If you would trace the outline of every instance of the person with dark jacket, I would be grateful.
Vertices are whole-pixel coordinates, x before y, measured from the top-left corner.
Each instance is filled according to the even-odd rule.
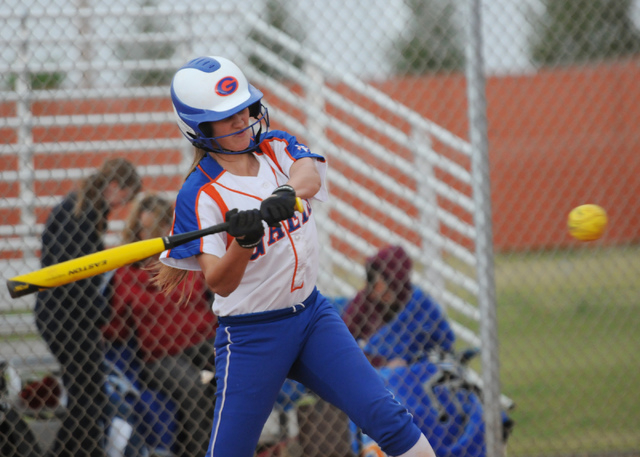
[[[102,293],[103,277],[98,275],[62,286],[42,291],[37,294],[35,309],[36,324],[41,335],[60,364],[62,371],[62,380],[68,395],[67,410],[49,455],[59,457],[105,456],[105,429],[108,423],[107,410],[108,401],[105,391],[105,379],[104,352],[100,327],[109,320],[107,301]],[[126,160],[117,158],[106,161],[97,172],[90,176],[53,208],[46,222],[42,237],[41,266],[45,267],[99,251],[104,249],[104,237],[110,211],[129,202],[141,190],[141,180],[134,166]]]

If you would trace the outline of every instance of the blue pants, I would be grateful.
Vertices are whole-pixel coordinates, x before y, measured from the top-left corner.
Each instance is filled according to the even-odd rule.
[[[420,432],[405,407],[399,404],[385,387],[381,378],[368,361],[330,302],[316,290],[303,302],[289,309],[220,318],[216,339],[216,361],[217,397],[208,457],[252,457],[262,430],[286,377],[299,382],[342,410],[368,435],[374,439],[387,454],[396,456],[406,452],[417,442]]]

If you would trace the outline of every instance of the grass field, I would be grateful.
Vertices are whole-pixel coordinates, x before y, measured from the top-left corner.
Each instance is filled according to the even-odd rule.
[[[508,446],[509,457],[612,454],[640,451],[640,296],[640,246],[603,249],[586,245],[577,249],[550,253],[503,254],[496,257],[496,285],[498,311],[502,391],[517,402],[512,415],[516,422],[516,428]]]

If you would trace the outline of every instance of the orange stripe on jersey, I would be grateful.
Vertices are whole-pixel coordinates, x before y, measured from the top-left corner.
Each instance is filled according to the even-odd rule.
[[[229,210],[229,209],[224,201],[218,192],[213,186],[209,185],[202,190],[208,195],[215,201],[222,213],[223,218]],[[233,237],[227,233],[227,249],[233,240]],[[201,248],[203,241],[201,238]],[[198,206],[196,204],[196,212]],[[198,222],[200,219],[198,216]]]
[[[305,286],[304,285],[304,280],[301,285],[297,287],[295,287],[295,281],[298,270],[298,266],[299,262],[297,251],[294,242],[290,233],[289,230],[285,230],[289,239],[294,254],[295,260],[294,272],[293,273],[291,285],[291,292],[300,289]]]
[[[223,185],[218,182],[215,183],[215,184],[231,192],[237,193],[241,195],[261,201],[262,199],[254,195],[243,192]]]
[[[280,171],[281,173],[285,174],[277,159],[276,155],[272,147],[271,148],[271,143],[275,141],[279,141],[285,143],[285,150],[290,157],[291,157],[292,161],[296,160],[290,155],[286,149],[286,146],[288,146],[288,142],[286,140],[277,138],[271,138],[266,140],[261,143],[260,147],[260,151],[266,155],[273,161]]]
[[[217,175],[215,179],[204,170],[200,164],[198,164],[197,167],[200,171],[203,174],[207,177],[209,178],[210,182],[213,182],[218,179],[225,173],[227,172],[227,171],[223,169],[221,173],[218,175]]]

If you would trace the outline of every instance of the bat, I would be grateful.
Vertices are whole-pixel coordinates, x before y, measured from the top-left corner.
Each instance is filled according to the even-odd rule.
[[[50,288],[59,286],[100,274],[130,264],[205,236],[226,231],[229,227],[229,223],[225,222],[210,227],[171,236],[154,238],[147,240],[139,241],[108,249],[53,265],[6,280],[11,298],[16,298]],[[302,213],[303,209],[301,198],[296,198],[296,210]]]

